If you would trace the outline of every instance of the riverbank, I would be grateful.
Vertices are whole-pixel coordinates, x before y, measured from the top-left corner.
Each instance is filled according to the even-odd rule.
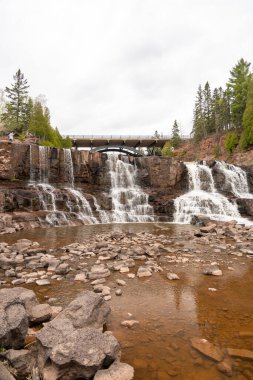
[[[85,289],[100,295],[113,310],[107,325],[119,341],[122,348],[122,360],[135,368],[135,379],[171,379],[190,380],[196,377],[215,380],[226,378],[226,374],[241,380],[253,372],[252,363],[245,350],[252,350],[251,334],[253,330],[251,297],[253,285],[250,273],[252,264],[252,227],[243,227],[232,222],[225,223],[210,222],[206,227],[167,225],[168,224],[125,225],[112,226],[113,232],[109,230],[110,226],[93,226],[72,227],[72,234],[64,235],[64,228],[38,231],[36,240],[36,230],[30,232],[29,241],[21,240],[17,243],[17,238],[22,238],[22,233],[1,237],[2,242],[6,238],[6,245],[1,244],[2,250],[1,275],[2,287],[22,286],[34,291],[41,302],[48,303],[52,306],[65,307]],[[218,358],[213,356],[213,346],[205,345],[199,339],[205,339],[211,344],[221,353]],[[51,239],[44,239],[52,233]],[[8,266],[3,271],[3,264]],[[87,227],[91,231],[85,233]],[[99,232],[99,228],[106,228]],[[240,355],[244,357],[238,361]]]

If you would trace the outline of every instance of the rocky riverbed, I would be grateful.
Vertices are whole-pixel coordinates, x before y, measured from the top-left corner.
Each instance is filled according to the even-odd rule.
[[[7,298],[9,292],[34,291],[42,305],[34,301],[33,309],[26,306],[20,297],[14,297],[25,311],[29,330],[23,330],[22,340],[17,345],[12,338],[8,340],[4,328],[0,334],[1,345],[7,350],[2,353],[3,362],[9,366],[15,366],[9,358],[18,349],[15,355],[28,348],[27,355],[33,353],[34,367],[45,379],[92,379],[96,373],[95,379],[133,379],[132,367],[119,363],[121,343],[123,360],[135,368],[135,379],[154,379],[161,380],[173,378],[183,379],[222,379],[231,376],[237,379],[250,379],[253,373],[252,358],[253,307],[251,299],[253,284],[250,274],[253,256],[253,227],[239,225],[233,222],[222,223],[199,220],[200,226],[179,228],[162,224],[156,226],[156,231],[143,227],[144,231],[136,232],[122,230],[91,235],[87,238],[65,239],[66,244],[57,244],[53,247],[41,239],[10,239],[2,237],[0,263],[1,293]],[[90,326],[78,321],[87,311],[83,297],[96,300],[94,308],[96,312]],[[79,353],[79,342],[90,343],[91,357],[87,351]],[[97,363],[91,365],[93,372],[82,367],[81,361],[93,361]],[[117,340],[109,332],[101,333],[101,327],[106,324]],[[112,374],[122,370],[126,372],[125,378]],[[72,362],[78,363],[66,371],[60,372]],[[109,361],[103,357],[105,351],[110,352]],[[97,349],[103,358],[97,361]],[[108,320],[110,305],[113,312]],[[37,332],[42,323],[44,327]],[[7,305],[13,304],[11,299]],[[70,334],[68,340],[65,333]]]

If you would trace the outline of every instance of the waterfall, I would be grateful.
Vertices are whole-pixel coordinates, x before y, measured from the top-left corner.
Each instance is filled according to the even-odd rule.
[[[108,156],[108,165],[111,182],[111,188],[110,195],[112,199],[112,221],[117,223],[136,222],[150,222],[154,221],[153,208],[148,203],[148,195],[136,184],[137,170],[134,165],[129,164],[128,157],[123,156],[120,160],[117,155],[112,154]]]
[[[70,198],[68,204],[71,213],[76,214],[77,218],[86,222],[93,223],[98,223],[98,221],[93,214],[91,207],[89,203],[83,194],[79,190],[74,188],[74,173],[72,155],[70,149],[63,149],[64,161],[64,178],[71,186],[64,189],[74,198],[74,205],[72,205]],[[73,209],[78,208],[77,212]]]
[[[29,150],[30,164],[30,183],[34,183],[35,181],[35,169],[33,159],[33,148],[32,150],[33,145],[32,144],[29,146]]]
[[[211,169],[204,164],[190,163],[186,164],[189,180],[189,192],[175,199],[175,208],[174,221],[177,223],[190,223],[193,214],[204,214],[215,220],[230,220],[234,219],[238,220],[240,219],[246,221],[246,219],[240,218],[240,215],[236,205],[231,203],[227,198],[217,192],[215,187]]]
[[[64,161],[64,180],[69,183],[70,183],[73,188],[74,185],[74,173],[72,156],[71,151],[70,149],[63,149]]]
[[[228,164],[224,162],[216,162],[215,167],[216,170],[224,175],[225,181],[222,190],[224,190],[230,192],[236,196],[238,198],[248,198],[252,199],[253,198],[253,194],[250,193],[246,174],[241,168],[231,164]]]
[[[50,148],[46,146],[39,146],[39,182],[42,183],[48,183],[49,179],[49,150]]]
[[[100,205],[99,205],[95,196],[92,196],[94,204],[95,207],[97,212],[98,212],[101,223],[105,224],[110,223],[111,223],[111,218],[109,212],[101,209]]]

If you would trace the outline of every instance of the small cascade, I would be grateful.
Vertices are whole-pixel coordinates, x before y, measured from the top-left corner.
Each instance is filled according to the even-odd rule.
[[[215,220],[228,220],[235,219],[239,221],[240,215],[236,205],[231,203],[227,198],[217,192],[215,187],[211,169],[204,164],[192,163],[186,163],[189,180],[189,192],[175,199],[175,208],[174,221],[177,223],[190,223],[191,221],[192,215],[201,214],[206,215]]]
[[[104,224],[111,223],[111,216],[108,211],[102,210],[100,206],[97,201],[96,197],[94,196],[92,196],[94,204],[94,205],[99,216],[100,221]]]
[[[49,150],[50,148],[46,146],[39,146],[39,182],[42,183],[48,183],[49,181]]]
[[[64,159],[64,178],[65,182],[69,183],[73,188],[74,185],[74,173],[72,156],[71,151],[70,149],[63,149]]]
[[[98,221],[93,214],[91,207],[89,203],[83,194],[78,190],[74,188],[74,173],[72,155],[70,149],[63,149],[64,159],[64,177],[65,181],[69,183],[71,186],[64,189],[70,194],[70,197],[67,204],[69,208],[70,212],[76,214],[77,218],[86,222],[93,223],[98,223]],[[74,198],[74,202],[72,203],[70,198]]]
[[[73,196],[74,200],[74,203],[73,207],[69,201],[70,212],[77,214],[77,218],[87,222],[87,221],[92,224],[94,224],[98,223],[98,221],[94,216],[91,207],[89,203],[82,193],[79,190],[71,188],[65,188],[65,190]],[[75,211],[77,207],[78,211]]]
[[[225,181],[223,186],[223,190],[230,192],[236,196],[238,198],[248,198],[252,199],[253,198],[253,194],[250,193],[246,174],[241,168],[234,165],[225,163],[226,162],[221,162],[217,161],[215,165],[215,169],[216,169],[224,175],[224,177]]]
[[[129,164],[127,156],[123,156],[120,160],[117,155],[112,154],[108,156],[108,165],[111,182],[111,189],[110,193],[112,200],[112,222],[120,223],[133,222],[150,222],[154,221],[153,208],[148,203],[148,196],[136,183],[137,170],[133,165]]]
[[[33,157],[33,146],[31,143],[29,152],[30,162],[30,183],[34,183],[35,181],[35,169]]]

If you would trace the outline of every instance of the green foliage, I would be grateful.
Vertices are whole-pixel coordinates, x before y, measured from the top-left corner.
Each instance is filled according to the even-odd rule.
[[[174,155],[174,148],[171,142],[172,141],[167,141],[164,146],[161,153],[162,153],[162,156],[166,156],[171,157]]]
[[[242,122],[243,116],[246,106],[249,79],[250,75],[249,71],[250,63],[241,58],[238,62],[233,68],[230,72],[231,76],[227,85],[228,91],[230,95],[231,101],[231,117],[233,124],[236,128],[242,128]]]
[[[176,147],[178,146],[181,140],[180,134],[180,130],[177,122],[175,119],[172,129],[172,137],[171,141],[173,146]]]
[[[50,113],[48,107],[43,107],[40,101],[36,101],[33,106],[33,108],[30,121],[29,132],[39,138],[40,145],[47,146],[63,148],[71,148],[72,144],[69,138],[64,139],[60,134],[57,128],[55,129],[51,127],[50,120]]]
[[[243,132],[242,132],[239,145],[240,145],[240,148],[244,150],[253,145],[253,74],[251,74],[248,85],[248,91],[247,95],[246,106],[243,116],[242,127],[243,125]]]
[[[39,138],[40,144],[49,146],[58,147],[69,148],[73,145],[69,138],[64,139],[62,137],[57,129],[52,128],[50,121],[50,113],[48,108],[42,105],[40,100],[33,101],[28,95],[28,91],[29,85],[20,70],[18,70],[14,77],[14,84],[12,84],[10,88],[6,87],[5,91],[9,100],[6,104],[1,91],[0,94],[0,116],[5,128],[16,133],[17,137],[20,141],[25,141],[25,133],[29,131],[30,133]],[[43,98],[42,95],[39,99]]]
[[[26,123],[26,108],[28,93],[27,89],[29,88],[27,81],[24,77],[24,75],[19,68],[13,78],[14,80],[14,84],[12,84],[10,88],[6,87],[5,91],[9,100],[5,106],[5,111],[2,115],[1,119],[4,125],[7,129],[17,133],[21,133],[28,129],[28,125]]]
[[[221,149],[219,145],[218,144],[214,146],[214,155],[215,159],[219,159],[219,158],[221,155]]]
[[[225,148],[227,152],[232,153],[233,153],[238,144],[239,140],[238,138],[238,134],[235,132],[229,132],[226,134],[225,143]]]

